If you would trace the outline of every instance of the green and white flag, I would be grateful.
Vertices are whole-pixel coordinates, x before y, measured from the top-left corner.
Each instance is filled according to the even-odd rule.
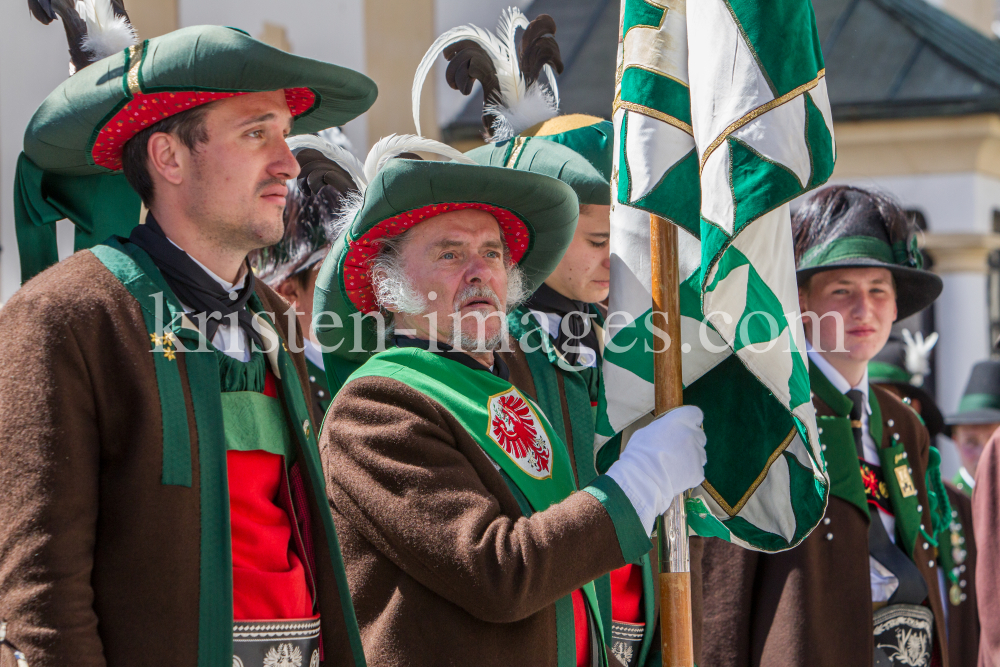
[[[614,115],[616,138],[611,244],[612,276],[603,393],[599,409],[598,446],[652,410],[654,402],[652,350],[664,344],[650,329],[651,300],[649,213],[680,225],[681,315],[684,398],[704,411],[708,456],[705,481],[688,502],[689,527],[698,534],[716,536],[755,550],[778,551],[794,547],[818,524],[825,510],[829,484],[817,434],[798,300],[788,202],[829,179],[835,160],[833,126],[811,0],[623,0]]]

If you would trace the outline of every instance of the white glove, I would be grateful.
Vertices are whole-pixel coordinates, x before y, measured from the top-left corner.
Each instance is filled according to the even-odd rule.
[[[705,447],[707,439],[702,427],[703,412],[695,406],[682,406],[664,414],[632,435],[620,457],[606,473],[616,482],[631,502],[648,534],[652,532],[656,517],[666,512],[675,496],[688,489],[696,487],[705,479],[704,466],[707,461]]]

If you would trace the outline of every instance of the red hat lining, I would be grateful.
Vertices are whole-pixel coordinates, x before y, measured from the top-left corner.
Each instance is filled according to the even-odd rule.
[[[381,249],[383,238],[397,236],[421,221],[452,211],[471,209],[483,210],[494,216],[500,226],[513,261],[519,263],[528,248],[530,238],[526,224],[515,214],[510,211],[488,204],[470,202],[458,203],[434,204],[411,210],[383,220],[358,239],[350,243],[343,267],[343,281],[348,298],[359,311],[365,314],[377,311],[378,307],[371,284],[369,269],[370,262]]]
[[[94,164],[118,171],[122,166],[122,150],[125,143],[147,127],[163,119],[189,109],[221,99],[247,94],[243,92],[174,91],[176,92],[139,93],[113,116],[100,131],[91,151]],[[293,88],[284,90],[289,109],[294,117],[298,117],[315,105],[316,93],[308,88]]]

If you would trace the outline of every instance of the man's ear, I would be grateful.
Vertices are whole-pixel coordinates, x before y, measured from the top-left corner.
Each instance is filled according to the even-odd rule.
[[[808,281],[805,285],[798,287],[798,298],[799,302],[800,312],[805,313],[808,309]]]
[[[275,287],[275,291],[290,303],[296,303],[300,297],[300,290],[298,285],[294,279],[289,278],[283,281],[277,286]]]
[[[179,185],[183,180],[184,164],[186,160],[188,151],[180,149],[186,149],[176,136],[165,132],[157,132],[150,137],[147,146],[147,160],[148,168],[151,177],[155,173],[172,185]]]

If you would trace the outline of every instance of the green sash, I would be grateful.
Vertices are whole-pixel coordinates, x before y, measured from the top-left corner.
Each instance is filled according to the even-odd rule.
[[[601,378],[600,357],[597,367],[581,369],[577,372],[565,371],[559,368],[560,356],[551,338],[526,307],[520,307],[508,316],[508,324],[511,337],[519,343],[527,361],[535,387],[537,400],[564,443],[566,430],[563,418],[560,385],[565,396],[578,484],[583,488],[598,476],[594,446],[597,399],[599,395]],[[645,624],[639,658],[636,664],[641,666],[653,658],[655,631],[657,629],[653,564],[649,554],[645,554],[638,564],[642,567],[643,583],[643,608]],[[594,581],[602,612],[605,636],[611,636],[612,602],[609,574]],[[615,436],[602,451],[608,459],[606,468],[617,459],[620,449],[620,438]],[[591,306],[595,324],[603,328],[604,321],[599,312]]]
[[[177,358],[182,354],[194,411],[197,443],[201,527],[199,605],[198,667],[215,667],[232,664],[233,623],[232,562],[225,424],[218,357],[199,331],[183,326],[183,309],[148,255],[126,239],[113,237],[90,250],[139,303],[150,338],[163,420],[163,483],[191,487],[193,478],[187,413]],[[321,517],[344,618],[348,645],[355,667],[362,667],[366,664],[342,558],[325,491],[325,479],[306,401],[292,361],[282,344],[277,351],[279,395],[296,441],[292,449],[304,464],[304,471],[310,482]],[[264,309],[256,295],[248,304],[257,313]]]
[[[544,413],[509,382],[487,372],[475,370],[420,348],[391,348],[375,355],[351,376],[348,381],[366,377],[385,377],[399,381],[432,398],[447,409],[500,469],[516,497],[523,496],[530,507],[527,513],[542,511],[566,498],[577,489],[566,448]],[[576,666],[572,601],[568,596],[556,602],[558,662],[560,667]],[[598,631],[601,647],[606,646],[604,627],[594,583],[581,587]],[[539,455],[524,446],[525,434],[534,438]],[[606,658],[601,654],[599,664],[606,665]]]

